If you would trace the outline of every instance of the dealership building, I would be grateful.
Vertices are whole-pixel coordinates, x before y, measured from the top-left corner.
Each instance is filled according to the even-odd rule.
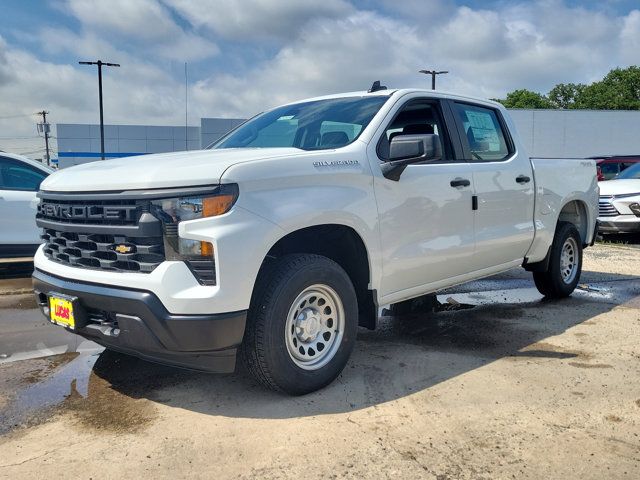
[[[530,155],[536,157],[588,157],[600,155],[640,155],[640,111],[549,110],[514,109],[510,112],[526,148]],[[245,120],[234,118],[202,118],[199,126],[153,126],[131,125],[105,125],[105,158],[117,158],[155,153],[203,149]],[[100,159],[100,130],[98,125],[80,124],[57,124],[58,159],[60,168]]]

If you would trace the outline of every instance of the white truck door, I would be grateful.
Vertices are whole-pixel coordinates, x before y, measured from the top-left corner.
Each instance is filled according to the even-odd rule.
[[[476,253],[473,259],[473,270],[493,268],[506,263],[524,259],[534,237],[534,226],[533,219],[535,192],[532,165],[525,153],[518,152],[500,111],[481,105],[453,101],[449,104],[458,123],[460,135],[473,179],[474,193],[477,197],[474,201],[474,217]]]
[[[380,295],[392,300],[396,297],[418,295],[424,290],[432,289],[433,285],[469,271],[469,264],[474,252],[472,197],[473,186],[471,173],[465,160],[455,160],[460,153],[459,146],[450,141],[451,135],[443,119],[451,120],[451,114],[443,110],[439,100],[418,97],[408,100],[391,112],[391,119],[375,139],[374,186],[378,206],[383,272]],[[443,154],[442,160],[432,163],[408,165],[396,182],[379,175],[379,163],[388,158],[390,140],[397,135],[434,133],[439,135]]]
[[[37,211],[37,201],[36,193],[42,180],[46,177],[45,173],[29,165],[7,157],[0,157],[0,219],[2,219],[2,228],[0,232],[0,244],[7,245],[36,245],[40,243],[40,231],[35,222],[35,218]]]

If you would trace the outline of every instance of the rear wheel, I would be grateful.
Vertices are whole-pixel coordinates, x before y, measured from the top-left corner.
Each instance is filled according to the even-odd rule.
[[[580,278],[582,265],[582,241],[579,233],[573,224],[566,222],[559,222],[557,228],[553,243],[551,247],[548,270],[543,272],[534,272],[533,275],[535,284],[539,292],[549,298],[561,298],[569,296],[574,290]]]
[[[357,327],[358,310],[356,294],[350,279],[344,270],[335,262],[325,257],[308,254],[294,254],[278,258],[265,267],[259,276],[248,315],[245,336],[241,349],[242,357],[249,371],[256,379],[269,388],[295,395],[305,394],[323,387],[335,379],[343,369],[354,346]]]

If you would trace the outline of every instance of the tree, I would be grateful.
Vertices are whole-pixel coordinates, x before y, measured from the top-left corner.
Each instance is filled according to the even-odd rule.
[[[636,66],[631,66],[625,69],[616,68],[612,70],[604,77],[602,81],[596,82],[586,86],[578,97],[576,102],[577,108],[594,109],[631,110],[640,110],[640,67]]]
[[[547,96],[525,89],[520,89],[509,92],[504,100],[497,100],[509,108],[526,108],[545,109],[549,108],[566,109],[601,109],[624,110],[640,110],[640,66],[630,66],[626,68],[617,68],[610,71],[601,81],[597,81],[588,85],[583,84],[561,83],[553,87]]]
[[[538,109],[553,108],[553,106],[547,97],[537,92],[535,92],[525,89],[519,89],[507,94],[506,99],[500,101],[506,108]]]
[[[567,84],[559,83],[549,92],[548,97],[553,108],[564,109],[576,108],[576,103],[581,97],[586,86],[587,85],[570,83]]]

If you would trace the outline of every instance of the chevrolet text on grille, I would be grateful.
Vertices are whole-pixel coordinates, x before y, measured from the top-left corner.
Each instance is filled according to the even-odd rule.
[[[66,219],[107,219],[130,220],[135,220],[136,206],[103,206],[69,205],[44,203],[40,206],[41,214],[47,217]]]

